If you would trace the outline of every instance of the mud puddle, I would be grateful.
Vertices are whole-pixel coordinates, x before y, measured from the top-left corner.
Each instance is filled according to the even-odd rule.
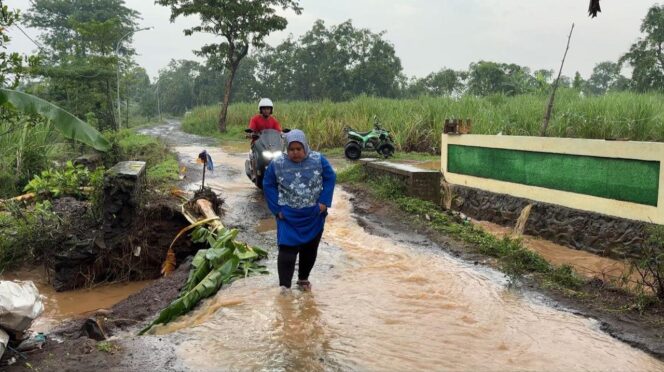
[[[549,262],[557,266],[564,265],[570,265],[579,273],[588,278],[598,278],[606,282],[610,282],[620,286],[620,280],[629,270],[629,264],[623,261],[612,259],[607,257],[603,257],[584,251],[572,249],[552,242],[528,235],[522,235],[521,238],[525,247],[538,253]],[[488,232],[498,237],[511,236],[514,229],[486,221],[474,221],[472,222],[480,226]],[[631,282],[636,282],[638,278],[635,272],[631,278]]]
[[[414,166],[421,169],[430,170],[440,170],[441,168],[441,164],[440,160],[436,160],[438,161],[430,161],[420,162],[412,164]]]
[[[284,297],[277,287],[274,231],[260,226],[271,217],[264,204],[261,193],[244,175],[244,157],[231,155],[218,148],[207,147],[219,169],[206,176],[206,183],[224,196],[226,213],[223,224],[240,229],[239,239],[268,249],[271,254],[266,264],[272,274],[240,280],[206,301],[190,314],[156,330],[160,338],[179,345],[176,352],[179,361],[193,370],[225,369],[292,370],[487,370],[663,370],[664,364],[645,353],[619,341],[600,331],[598,322],[553,308],[535,298],[509,289],[503,275],[493,270],[474,266],[449,256],[422,236],[406,231],[372,235],[356,222],[349,194],[338,189],[311,279],[315,288],[312,293],[293,292]],[[176,150],[183,161],[193,161],[203,143],[177,141]],[[192,182],[190,189],[200,186]]]
[[[32,331],[46,333],[68,319],[84,316],[94,312],[99,309],[108,309],[149,285],[154,281],[144,281],[104,284],[100,284],[90,288],[61,292],[56,292],[47,280],[47,274],[42,267],[29,269],[24,269],[1,275],[0,280],[14,280],[33,281],[39,292],[43,297],[44,311],[40,317],[35,320],[31,327]]]

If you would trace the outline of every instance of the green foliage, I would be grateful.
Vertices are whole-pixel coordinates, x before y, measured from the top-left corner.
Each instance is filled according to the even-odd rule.
[[[95,130],[62,109],[33,96],[6,88],[8,86],[14,88],[18,83],[20,78],[27,70],[18,54],[1,52],[0,59],[0,197],[12,196],[19,192],[28,179],[46,167],[50,157],[57,149],[59,154],[64,154],[68,149],[60,144],[62,137],[73,138],[101,149],[105,147],[104,141]],[[0,3],[2,13],[0,19],[0,49],[4,49],[10,40],[5,32],[8,27],[19,20],[18,12],[10,10]],[[34,67],[36,59],[28,57],[29,66]]]
[[[629,87],[629,79],[621,75],[621,71],[622,65],[608,61],[597,64],[594,68],[591,76],[585,84],[585,90],[592,94],[604,94],[609,91],[618,91],[627,90]]]
[[[171,152],[163,141],[151,136],[139,134],[134,129],[125,129],[115,132],[106,132],[105,135],[111,144],[112,150],[105,155],[104,164],[108,167],[115,165],[117,162],[130,160],[141,161],[145,161],[147,169],[147,180],[150,186],[158,188],[169,184],[179,179],[179,164],[176,156]]]
[[[582,91],[584,88],[586,83],[578,71],[575,74],[572,85],[573,90]]]
[[[337,172],[336,182],[341,184],[346,183],[361,182],[365,180],[365,174],[362,168],[362,165],[358,164],[352,164],[354,165],[347,166],[343,168]]]
[[[480,61],[476,63],[471,63],[468,73],[468,93],[480,96],[486,96],[492,94],[504,94],[510,96],[532,92],[538,85],[536,78],[530,74],[529,68],[513,64],[498,63],[485,61]]]
[[[8,87],[15,88],[18,84],[21,77],[25,70],[23,63],[24,61],[20,54],[15,52],[9,53],[4,52],[10,40],[9,36],[5,33],[7,28],[13,25],[20,20],[20,15],[18,10],[11,10],[5,5],[0,2],[0,88]]]
[[[305,131],[314,149],[342,147],[347,140],[342,128],[349,125],[358,130],[370,130],[372,126],[371,118],[376,114],[395,139],[397,153],[413,151],[439,153],[442,129],[446,118],[471,118],[473,122],[472,133],[479,134],[538,135],[547,95],[529,94],[512,97],[497,95],[481,97],[464,96],[459,98],[432,97],[404,100],[364,97],[360,97],[347,102],[333,103],[328,101],[316,102],[275,102],[274,114],[284,127],[301,129]],[[602,96],[580,97],[578,91],[571,89],[559,89],[555,110],[552,116],[548,131],[549,136],[603,139],[608,138],[625,138],[644,141],[664,141],[664,96],[660,94],[610,93]],[[196,108],[183,119],[183,129],[188,132],[208,136],[216,131],[217,106]],[[229,108],[228,125],[229,138],[244,140],[242,131],[256,111],[255,103],[233,105]]]
[[[68,112],[51,103],[26,93],[5,89],[0,89],[0,104],[8,103],[18,110],[24,113],[43,116],[51,121],[56,129],[60,131],[64,137],[79,141],[92,147],[100,151],[107,151],[110,147],[108,141],[95,129],[88,124],[74,116]]]
[[[17,112],[12,107],[0,107],[0,198],[15,196],[22,191],[23,187],[33,176],[49,166],[49,160],[55,153],[59,146],[59,153],[67,153],[67,147],[58,145],[59,140],[58,133],[49,122],[45,122],[42,118],[23,115]]]
[[[642,249],[641,254],[639,259],[632,260],[632,268],[638,273],[639,279],[637,284],[641,287],[646,288],[660,300],[664,300],[664,226],[654,225],[648,228],[649,237]]]
[[[392,155],[389,159],[396,161],[410,161],[429,162],[440,161],[440,154],[431,153],[423,152],[416,152],[397,152]],[[330,157],[344,157],[344,147],[336,147],[332,148],[321,149],[321,151],[325,156]],[[361,153],[363,157],[376,157],[378,153],[371,151]]]
[[[109,341],[101,341],[96,343],[96,347],[98,351],[108,353],[112,353],[116,351],[119,347],[113,343]]]
[[[91,1],[87,0],[36,0],[31,2],[29,10],[25,16],[28,26],[41,30],[40,40],[44,48],[39,50],[43,63],[34,69],[34,73],[43,77],[42,82],[29,88],[34,90],[36,94],[63,107],[81,119],[91,111],[99,121],[99,129],[119,128],[119,123],[114,106],[116,82],[116,70],[118,65],[131,66],[134,50],[130,47],[131,37],[121,38],[136,28],[139,14],[135,11],[126,7],[124,0]],[[118,50],[119,59],[115,55],[116,45]]]
[[[177,160],[174,155],[170,155],[167,159],[147,169],[147,176],[148,182],[154,185],[162,185],[170,182],[179,180],[179,164]]]
[[[23,191],[37,194],[38,198],[51,197],[73,196],[77,198],[82,198],[86,195],[81,188],[89,186],[93,177],[91,172],[88,169],[81,165],[74,166],[71,161],[68,161],[63,169],[51,169],[42,171],[40,175],[36,175],[33,179],[28,182]],[[105,169],[101,168],[92,173],[96,174],[93,178],[98,179]]]
[[[199,243],[208,243],[208,249],[199,250],[194,258],[188,279],[183,288],[179,297],[159,313],[158,317],[138,334],[144,334],[156,324],[165,324],[193,309],[198,302],[215,294],[223,285],[228,284],[238,278],[267,273],[265,267],[257,264],[256,261],[266,257],[268,253],[256,247],[251,247],[235,240],[238,232],[236,229],[223,229],[216,231],[212,231],[206,227],[197,227],[192,234],[192,241]]]
[[[381,198],[390,200],[404,195],[405,191],[405,185],[399,179],[387,176],[383,176],[376,178],[368,178],[367,180],[368,184],[372,189],[377,196]]]
[[[462,93],[465,87],[464,82],[467,78],[467,73],[463,71],[457,71],[449,69],[442,69],[437,72],[431,73],[425,77],[420,79],[415,79],[410,83],[406,89],[405,94],[408,97],[416,97],[425,95],[436,96],[450,96]]]
[[[0,274],[7,269],[18,267],[23,263],[33,261],[45,250],[54,247],[54,235],[61,229],[62,221],[52,211],[52,207],[50,201],[45,201],[36,204],[33,209],[25,209],[18,203],[4,203],[4,208],[8,213],[0,212]]]
[[[106,166],[111,166],[120,161],[131,160],[146,161],[148,169],[160,163],[168,158],[168,148],[163,142],[156,138],[151,136],[139,134],[134,130],[124,129],[116,132],[104,132],[105,136],[111,144],[111,150],[105,155],[104,162]]]
[[[632,68],[632,84],[635,90],[643,92],[646,91],[653,91],[664,92],[664,5],[655,4],[649,10],[641,25],[641,32],[645,34],[642,38],[638,39],[631,47],[629,51],[620,60],[621,63],[626,62],[630,64]]]
[[[395,204],[399,211],[404,212],[419,223],[423,224],[443,233],[461,240],[472,245],[478,252],[498,259],[501,269],[513,280],[527,273],[537,273],[544,282],[557,288],[577,290],[583,285],[583,280],[568,266],[555,267],[550,264],[539,254],[524,247],[521,240],[508,237],[499,238],[454,215],[441,210],[439,206],[431,202],[405,196],[403,192],[403,185],[392,178],[371,178],[364,174],[361,165],[355,165],[339,173],[345,182],[363,182],[373,196]]]
[[[360,94],[388,97],[397,97],[399,93],[400,76],[402,68],[400,60],[396,55],[393,45],[383,39],[384,33],[373,33],[367,29],[359,29],[353,26],[350,20],[343,22],[328,29],[322,20],[317,20],[311,29],[296,41],[289,39],[276,47],[263,49],[257,57],[259,64],[258,75],[262,84],[260,91],[263,95],[278,99],[295,100],[316,100],[329,99],[335,101],[347,100]]]
[[[222,0],[156,0],[157,4],[171,7],[171,22],[180,16],[198,15],[201,21],[200,25],[184,30],[185,35],[191,35],[200,32],[215,34],[224,42],[205,45],[195,53],[206,58],[220,71],[223,65],[227,70],[226,81],[221,112],[219,118],[219,128],[222,133],[226,130],[226,114],[230,99],[234,77],[242,60],[248,53],[250,46],[259,48],[265,46],[264,38],[274,31],[286,29],[287,19],[276,14],[275,7],[280,7],[284,10],[291,9],[298,14],[301,12],[297,0],[271,0],[255,1],[245,0],[229,2]]]
[[[547,277],[547,283],[553,286],[570,289],[579,289],[583,284],[583,279],[581,279],[571,266],[567,265],[562,265],[562,266],[555,268],[551,271]]]

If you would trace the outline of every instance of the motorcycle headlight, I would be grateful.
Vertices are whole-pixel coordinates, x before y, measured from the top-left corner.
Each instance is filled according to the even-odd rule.
[[[270,151],[263,151],[262,154],[263,157],[268,159],[272,159],[273,157],[273,153]]]

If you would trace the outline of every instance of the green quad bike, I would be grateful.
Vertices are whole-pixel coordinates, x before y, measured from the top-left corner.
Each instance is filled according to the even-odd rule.
[[[379,154],[385,158],[387,158],[393,155],[395,150],[394,142],[392,137],[388,131],[381,127],[379,122],[375,121],[373,130],[366,132],[359,132],[349,127],[345,127],[344,130],[347,133],[348,141],[345,146],[344,151],[345,156],[350,160],[358,160],[361,156],[362,151],[367,149],[374,150]]]

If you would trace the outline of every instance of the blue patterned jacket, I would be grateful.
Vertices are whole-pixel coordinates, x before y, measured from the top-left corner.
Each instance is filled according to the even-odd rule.
[[[327,212],[320,213],[319,203],[331,207],[336,177],[335,172],[325,157],[317,152],[311,151],[305,146],[308,155],[302,162],[298,163],[289,160],[286,154],[273,160],[268,167],[264,175],[263,188],[268,207],[277,219],[277,240],[279,245],[297,246],[312,241],[323,229]],[[279,213],[283,215],[282,219],[277,217]]]

